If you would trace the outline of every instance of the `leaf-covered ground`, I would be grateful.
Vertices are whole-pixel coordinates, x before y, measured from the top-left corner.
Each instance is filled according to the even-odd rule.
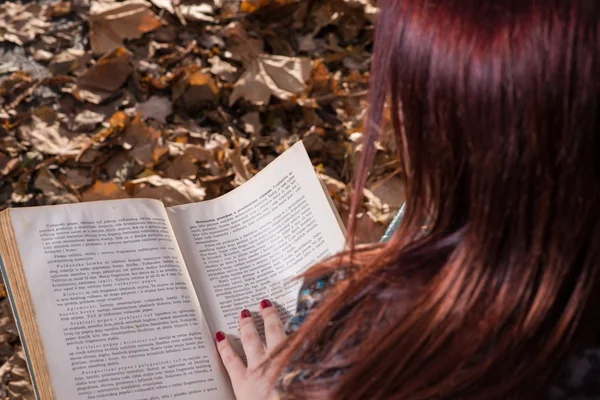
[[[360,153],[373,37],[374,0],[196,0],[54,1],[1,2],[0,13],[0,208],[56,204],[109,199],[151,197],[172,205],[215,198],[244,183],[295,142],[303,140],[318,173],[324,179],[343,218],[348,213],[349,184]],[[399,164],[385,130],[363,203],[359,225],[362,241],[377,240],[402,201]],[[3,289],[0,316],[0,399],[31,399],[32,394],[22,350]]]

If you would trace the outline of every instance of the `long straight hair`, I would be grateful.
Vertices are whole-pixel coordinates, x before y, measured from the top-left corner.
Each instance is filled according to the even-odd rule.
[[[395,135],[406,178],[407,207],[404,223],[389,243],[353,249],[311,269],[304,278],[310,281],[342,268],[348,277],[334,287],[301,327],[274,356],[280,367],[302,370],[301,378],[286,385],[286,394],[298,399],[391,400],[460,399],[545,399],[545,389],[568,353],[598,332],[600,317],[587,315],[599,296],[600,244],[600,2],[592,0],[379,0],[368,129],[355,185],[359,194],[364,186],[373,157],[385,102],[391,101]],[[354,198],[354,216],[361,198]]]

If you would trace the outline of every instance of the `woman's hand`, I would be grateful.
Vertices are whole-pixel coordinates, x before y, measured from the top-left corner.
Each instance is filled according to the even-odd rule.
[[[227,371],[230,377],[237,400],[266,400],[273,399],[277,394],[271,382],[273,377],[268,368],[258,368],[267,357],[270,351],[278,346],[285,338],[285,331],[277,311],[269,300],[263,300],[259,305],[264,322],[266,342],[266,349],[261,340],[251,314],[248,310],[242,310],[240,317],[240,334],[242,343],[248,362],[247,368],[233,348],[229,340],[223,332],[217,332],[216,337],[218,350]]]

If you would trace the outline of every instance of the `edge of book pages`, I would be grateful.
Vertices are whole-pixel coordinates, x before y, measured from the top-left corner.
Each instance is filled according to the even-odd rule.
[[[19,284],[23,284],[25,292],[23,296],[16,296],[9,278],[9,271],[6,265],[5,257],[11,257],[0,254],[0,269],[7,293],[13,314],[14,319],[25,355],[27,367],[29,372],[35,397],[37,399],[51,400],[55,399],[41,338],[34,311],[29,287],[24,276],[13,277]],[[14,237],[9,211],[5,210],[0,215],[0,227],[4,232],[3,236],[0,240],[0,248],[8,253],[12,248],[10,241],[17,241]],[[23,321],[18,310],[17,302],[24,303],[20,305],[33,309],[29,321]],[[14,268],[24,270],[20,259],[21,255],[17,247],[16,254],[18,258],[14,260],[16,264]],[[32,337],[39,342],[39,348],[33,349],[27,337]],[[44,395],[42,398],[40,386],[42,380],[44,383]],[[38,352],[40,357],[32,357],[32,352]],[[30,331],[28,335],[24,335],[26,330]],[[24,328],[24,325],[28,325],[28,329]]]
[[[7,275],[4,262],[1,253],[0,256],[0,268],[2,276],[7,293],[13,314],[14,319],[19,335],[20,340],[25,354],[27,367],[29,372],[32,383],[33,388],[36,399],[40,399],[39,392],[35,376],[35,373],[31,367],[31,358],[29,352],[28,346],[23,334],[23,330],[20,318],[18,313],[14,305],[14,296]]]

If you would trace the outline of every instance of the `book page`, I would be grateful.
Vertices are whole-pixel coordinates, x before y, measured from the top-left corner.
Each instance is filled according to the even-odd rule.
[[[221,365],[208,325],[202,312],[162,203],[154,200],[118,200],[112,201],[10,210],[13,225],[41,336],[55,396],[59,400],[83,400],[234,399],[231,387]]]
[[[345,237],[337,215],[317,177],[303,145],[300,141],[245,184],[216,200],[170,208],[167,211],[181,248],[191,277],[212,330],[222,330],[237,338],[238,333],[238,319],[240,311],[245,308],[256,312],[261,299],[270,299],[279,309],[285,322],[295,310],[300,282],[291,279],[316,263],[341,251],[345,244]],[[239,339],[234,341],[240,351]]]

